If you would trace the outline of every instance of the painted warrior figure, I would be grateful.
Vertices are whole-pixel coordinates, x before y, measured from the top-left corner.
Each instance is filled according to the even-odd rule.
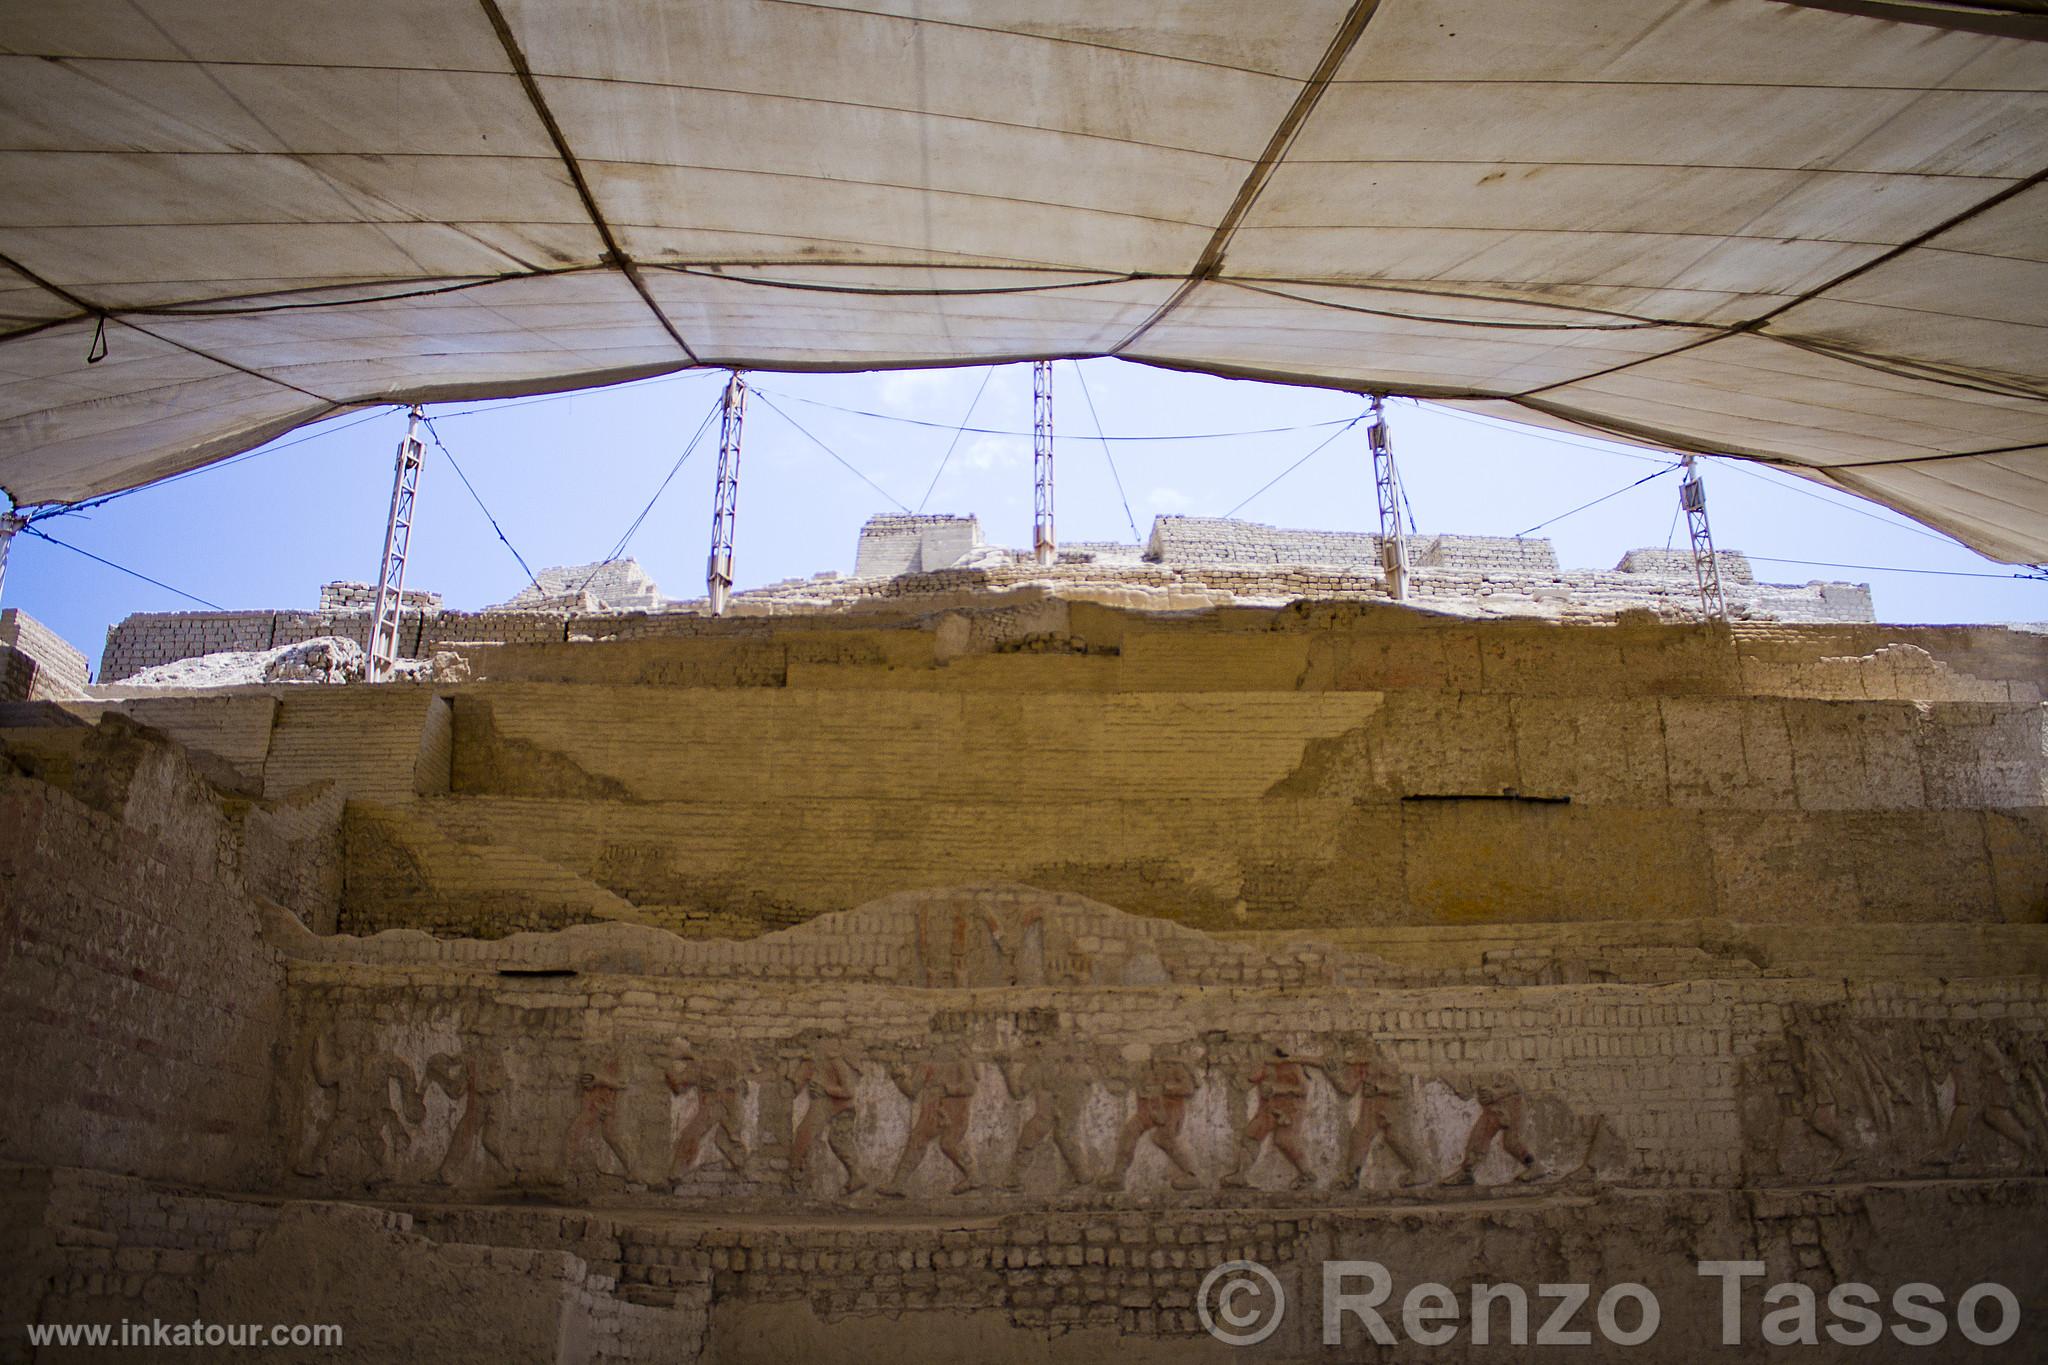
[[[627,1088],[623,1065],[616,1056],[604,1058],[594,1071],[581,1073],[578,1078],[580,1107],[563,1139],[559,1167],[565,1175],[571,1168],[581,1148],[592,1134],[596,1134],[624,1171],[630,1175],[632,1166],[619,1129],[622,1098]]]
[[[1832,1173],[1850,1161],[1854,1153],[1842,1122],[1842,1092],[1849,1088],[1841,1065],[1819,1037],[1818,1021],[1801,1011],[1795,1011],[1794,1022],[1785,1035],[1793,1092],[1788,1098],[1788,1117],[1797,1119],[1829,1146],[1829,1160],[1825,1173]]]
[[[309,1077],[315,1087],[333,1093],[333,1110],[315,1136],[306,1155],[296,1168],[304,1176],[324,1175],[330,1157],[345,1141],[353,1139],[381,1174],[389,1155],[404,1154],[410,1147],[410,1127],[425,1120],[424,1098],[418,1080],[409,1064],[365,1038],[339,1038],[329,1030],[316,1037],[309,1061]],[[390,1090],[396,1083],[398,1108],[394,1109]]]
[[[844,1193],[851,1196],[867,1185],[858,1170],[854,1138],[859,1071],[835,1049],[827,1047],[799,1062],[791,1078],[795,1088],[808,1096],[808,1106],[793,1135],[790,1157],[791,1176],[800,1178],[820,1136],[845,1169],[847,1182]]]
[[[1459,1166],[1438,1183],[1443,1186],[1466,1186],[1474,1183],[1474,1170],[1486,1156],[1497,1137],[1503,1151],[1521,1164],[1522,1169],[1514,1178],[1518,1183],[1542,1179],[1548,1173],[1526,1146],[1521,1130],[1525,1108],[1524,1098],[1518,1082],[1507,1076],[1499,1076],[1477,1085],[1475,1094],[1481,1108],[1468,1135]]]
[[[1181,1138],[1188,1102],[1199,1088],[1199,1079],[1187,1061],[1169,1056],[1152,1059],[1143,1068],[1136,1089],[1136,1108],[1122,1127],[1113,1163],[1098,1183],[1105,1190],[1122,1190],[1140,1140],[1146,1138],[1165,1155],[1176,1170],[1170,1182],[1173,1189],[1193,1189],[1200,1183],[1195,1164]]]
[[[1220,1180],[1225,1187],[1244,1187],[1268,1139],[1296,1170],[1292,1189],[1312,1187],[1315,1179],[1300,1143],[1309,1092],[1305,1064],[1277,1047],[1269,1058],[1261,1062],[1244,1077],[1257,1096],[1257,1109],[1240,1138],[1235,1164]]]
[[[974,1064],[949,1051],[907,1067],[890,1067],[891,1077],[899,1090],[913,1102],[913,1113],[905,1146],[891,1175],[879,1192],[900,1198],[903,1184],[916,1170],[934,1140],[960,1175],[949,1192],[959,1195],[978,1187],[980,1182],[966,1144],[972,1102],[979,1084]]]
[[[2032,1138],[2014,1110],[2014,1084],[2019,1072],[1989,1029],[1965,1027],[1937,1032],[1933,1045],[1927,1049],[1930,1073],[1936,1085],[1952,1080],[1954,1106],[1943,1132],[1929,1152],[1924,1164],[1943,1168],[1959,1164],[1963,1144],[1979,1122],[2024,1153],[2032,1151]]]
[[[727,1058],[699,1059],[685,1043],[676,1044],[663,1076],[671,1093],[678,1096],[695,1090],[699,1106],[675,1137],[668,1177],[674,1179],[692,1168],[707,1135],[735,1173],[745,1169],[748,1153],[741,1134],[743,1078],[736,1063]]]
[[[501,1146],[497,1112],[500,1099],[508,1084],[502,1053],[497,1048],[473,1043],[457,1053],[441,1053],[429,1060],[425,1069],[428,1080],[462,1107],[436,1176],[438,1183],[453,1184],[460,1169],[480,1152],[489,1157],[508,1174],[513,1169]]]
[[[1021,1127],[1004,1189],[1015,1190],[1022,1187],[1023,1171],[1032,1153],[1050,1139],[1068,1175],[1076,1182],[1088,1182],[1087,1163],[1075,1136],[1088,1096],[1090,1081],[1070,1049],[1056,1053],[1036,1049],[1006,1062],[1001,1071],[1012,1099],[1030,1102],[1031,1110]]]
[[[1411,1178],[1407,1183],[1418,1184],[1428,1179],[1423,1164],[1401,1136],[1398,1123],[1403,1097],[1402,1078],[1370,1042],[1360,1041],[1350,1046],[1339,1060],[1322,1062],[1320,1068],[1342,1096],[1358,1098],[1357,1110],[1346,1136],[1337,1188],[1362,1189],[1365,1169],[1375,1142],[1382,1142]]]

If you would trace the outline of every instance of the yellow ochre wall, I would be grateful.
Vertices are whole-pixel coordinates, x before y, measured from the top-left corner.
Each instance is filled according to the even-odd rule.
[[[910,620],[749,622],[684,638],[473,649],[477,681],[452,688],[272,688],[237,700],[277,708],[262,778],[273,797],[318,772],[348,787],[345,931],[406,927],[481,937],[599,919],[637,920],[694,935],[753,935],[901,890],[1000,879],[1084,894],[1128,910],[1213,929],[1719,919],[1765,924],[2042,921],[2048,907],[2041,637],[1980,628],[1596,626],[1467,621],[1345,605],[1155,617],[1078,604],[1033,604]],[[177,732],[171,702],[136,701],[134,714]]]

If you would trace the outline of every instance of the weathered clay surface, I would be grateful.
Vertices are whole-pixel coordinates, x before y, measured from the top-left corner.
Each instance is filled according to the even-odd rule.
[[[0,1218],[17,1253],[0,1272],[0,1358],[28,1358],[22,1325],[160,1317],[340,1323],[348,1344],[278,1358],[622,1361],[1218,1359],[1196,1299],[1210,1269],[1237,1258],[1271,1267],[1296,1307],[1253,1359],[1322,1359],[1319,1272],[1329,1259],[1381,1261],[1401,1283],[1644,1283],[1666,1316],[1647,1346],[1586,1345],[1587,1359],[1765,1359],[1752,1297],[1745,1344],[1713,1356],[1719,1297],[1697,1260],[1761,1260],[1768,1282],[2009,1286],[2024,1311],[2011,1359],[2041,1354],[2048,1288],[2034,1245],[2048,1187],[2048,944],[2039,643],[1989,634],[1436,624],[1348,609],[1148,619],[1040,602],[849,626],[740,624],[696,638],[472,652],[476,681],[439,688],[279,688],[11,713],[0,738]],[[1508,1359],[1479,1345],[1368,1347],[1352,1320],[1350,1348],[1390,1358]],[[1982,1359],[1955,1331],[1923,1359]],[[1821,1338],[1815,1359],[1879,1359]]]

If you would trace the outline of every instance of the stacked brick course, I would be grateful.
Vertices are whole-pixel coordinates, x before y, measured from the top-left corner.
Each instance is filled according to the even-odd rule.
[[[664,601],[658,587],[636,560],[630,559],[542,569],[524,589],[508,601],[486,610],[492,612],[551,609],[555,604],[587,599],[610,611],[660,610]]]
[[[0,1333],[0,1359],[23,1359],[25,1323],[126,1323],[143,1333],[127,1350],[109,1349],[104,1358],[211,1359],[242,1353],[223,1347],[183,1349],[154,1339],[155,1330],[205,1324],[267,1333],[273,1326],[338,1329],[339,1337],[314,1349],[290,1350],[284,1342],[237,1341],[281,1359],[450,1361],[487,1365],[513,1359],[596,1365],[687,1365],[702,1359],[708,1327],[709,1275],[682,1269],[665,1274],[660,1307],[643,1305],[645,1273],[622,1279],[619,1260],[597,1264],[528,1236],[509,1245],[426,1237],[411,1213],[346,1203],[246,1201],[92,1171],[0,1166],[0,1206],[10,1209],[11,1265],[0,1276],[0,1305],[14,1310]],[[324,1267],[317,1282],[281,1269],[310,1261]]]
[[[924,543],[927,522],[972,523],[972,519],[875,517],[862,532],[861,568],[849,581],[784,583],[740,594],[734,610],[769,614],[800,614],[878,600],[909,600],[1026,585],[1043,585],[1066,596],[1176,609],[1243,602],[1346,599],[1387,600],[1388,592],[1376,534],[1279,529],[1234,519],[1159,516],[1144,547],[1114,543],[1066,544],[1054,566],[1038,567],[1027,552],[982,548],[978,526]],[[1459,535],[1423,535],[1410,538],[1410,603],[1428,609],[1469,615],[1534,615],[1563,620],[1600,620],[1624,611],[1649,609],[1673,619],[1697,618],[1700,604],[1689,555],[1633,550],[1614,571],[1561,570],[1549,540]],[[1874,619],[1868,587],[1847,583],[1759,584],[1745,556],[1720,551],[1726,600],[1737,619],[1849,623]],[[956,541],[976,547],[950,560]]]
[[[37,620],[14,608],[0,610],[0,701],[64,700],[80,696],[89,679],[87,660],[80,652]]]
[[[1696,571],[1690,551],[1655,548],[1639,548],[1628,551],[1616,566],[1616,573],[1653,574],[1692,580]],[[1753,569],[1747,556],[1738,551],[1716,550],[1714,560],[1723,585],[1755,583]]]
[[[1038,567],[1028,553],[985,547],[976,517],[890,514],[871,518],[861,532],[855,573],[788,580],[739,593],[730,609],[737,615],[804,615],[1034,586],[1081,599],[1170,609],[1301,600],[1387,600],[1388,591],[1375,534],[1277,529],[1243,521],[1181,516],[1157,517],[1147,545],[1079,541],[1063,546],[1056,565]],[[1428,534],[1410,540],[1412,605],[1469,616],[1530,615],[1569,621],[1609,619],[1623,611],[1653,610],[1674,620],[1697,617],[1698,599],[1689,556],[1658,550],[1632,550],[1614,571],[1562,570],[1547,539]],[[403,658],[424,658],[449,645],[635,637],[687,630],[706,604],[665,599],[637,563],[626,562],[548,569],[510,602],[475,613],[442,611],[434,594],[408,594],[398,650]],[[327,584],[319,612],[137,614],[109,629],[100,681],[116,683],[146,668],[211,652],[264,650],[329,634],[367,642],[371,590],[360,584]],[[1847,583],[1761,584],[1739,552],[1720,552],[1725,595],[1737,619],[1824,623],[1874,620],[1868,587]]]
[[[377,594],[376,585],[350,581],[336,581],[322,585],[318,610],[324,614],[369,613],[375,609]],[[419,612],[438,612],[443,604],[441,594],[420,590],[406,590],[400,595],[401,610]]]
[[[88,1165],[236,1187],[265,1162],[269,1052],[281,1018],[283,973],[278,955],[255,938],[233,830],[183,763],[121,729],[79,729],[35,734],[33,747],[13,747],[19,766],[94,775],[78,784],[96,806],[49,782],[0,778],[0,883],[8,903],[0,1023],[10,1045],[0,1051],[0,1093],[17,1097],[0,1138],[0,1160]]]
[[[464,647],[474,681],[401,688],[282,686],[110,702],[0,735],[0,1018],[30,1045],[0,1057],[0,1211],[17,1252],[0,1271],[0,1326],[157,1315],[343,1323],[355,1354],[591,1362],[1182,1359],[1203,1343],[1203,1282],[1230,1258],[1268,1265],[1295,1305],[1268,1359],[1318,1358],[1322,1261],[1373,1258],[1410,1282],[1648,1283],[1666,1307],[1664,1333],[1628,1359],[1692,1361],[1718,1325],[1694,1261],[1752,1257],[1823,1292],[1837,1280],[2009,1283],[2026,1305],[2048,1293],[2031,1245],[2048,1187],[2033,1099],[2048,1090],[2048,791],[2041,637],[1987,629],[1469,621],[1351,601],[1159,616],[1022,590],[781,621],[628,614],[547,622],[634,638]]]
[[[854,573],[855,579],[884,578],[951,567],[984,544],[977,517],[968,516],[903,514],[883,514],[870,517],[861,532]]]

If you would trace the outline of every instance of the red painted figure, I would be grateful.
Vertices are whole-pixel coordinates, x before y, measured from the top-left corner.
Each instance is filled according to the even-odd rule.
[[[799,1176],[806,1170],[811,1153],[820,1136],[845,1169],[848,1181],[843,1193],[851,1196],[867,1186],[857,1167],[854,1140],[859,1074],[857,1068],[834,1050],[827,1049],[800,1062],[793,1076],[795,1086],[809,1096],[808,1106],[792,1138],[790,1161],[792,1175]]]
[[[1244,1078],[1257,1094],[1257,1108],[1240,1139],[1236,1161],[1232,1169],[1221,1178],[1223,1186],[1244,1186],[1268,1138],[1295,1169],[1294,1189],[1313,1186],[1314,1177],[1301,1143],[1308,1096],[1308,1081],[1303,1062],[1276,1048],[1271,1056],[1249,1072]]]
[[[1403,1094],[1401,1076],[1370,1043],[1361,1043],[1346,1052],[1340,1061],[1322,1063],[1321,1068],[1341,1095],[1358,1097],[1357,1110],[1347,1133],[1337,1188],[1357,1189],[1363,1187],[1365,1169],[1375,1142],[1383,1143],[1411,1177],[1423,1176],[1423,1164],[1400,1135],[1398,1121]]]
[[[1541,1179],[1547,1172],[1527,1148],[1521,1132],[1525,1109],[1524,1097],[1518,1083],[1507,1077],[1498,1077],[1477,1086],[1475,1095],[1481,1107],[1466,1142],[1460,1165],[1438,1183],[1444,1186],[1461,1186],[1474,1184],[1474,1170],[1488,1153],[1497,1137],[1503,1150],[1523,1168],[1514,1178],[1518,1183]]]
[[[735,1173],[744,1169],[748,1154],[741,1133],[741,1096],[744,1084],[737,1065],[729,1059],[699,1059],[680,1044],[664,1076],[671,1093],[679,1096],[694,1090],[699,1098],[698,1108],[677,1134],[672,1152],[669,1174],[672,1179],[687,1171],[694,1163],[707,1135]]]
[[[619,1129],[621,1101],[627,1086],[622,1063],[615,1056],[605,1058],[596,1069],[579,1075],[580,1107],[564,1138],[559,1166],[565,1174],[573,1167],[579,1148],[595,1133],[617,1161],[622,1171],[630,1176],[633,1169]]]
[[[1122,1190],[1140,1139],[1148,1138],[1167,1158],[1176,1170],[1170,1182],[1174,1189],[1194,1189],[1199,1183],[1196,1165],[1181,1139],[1188,1102],[1200,1086],[1192,1067],[1173,1056],[1152,1059],[1144,1067],[1139,1080],[1134,1111],[1121,1130],[1115,1159],[1099,1183],[1103,1189]]]
[[[892,1174],[879,1192],[900,1198],[903,1184],[913,1174],[934,1141],[960,1174],[950,1191],[956,1195],[976,1188],[980,1183],[966,1142],[973,1098],[979,1083],[974,1064],[948,1052],[905,1068],[892,1068],[891,1076],[900,1091],[913,1102],[913,1115],[904,1148]]]

